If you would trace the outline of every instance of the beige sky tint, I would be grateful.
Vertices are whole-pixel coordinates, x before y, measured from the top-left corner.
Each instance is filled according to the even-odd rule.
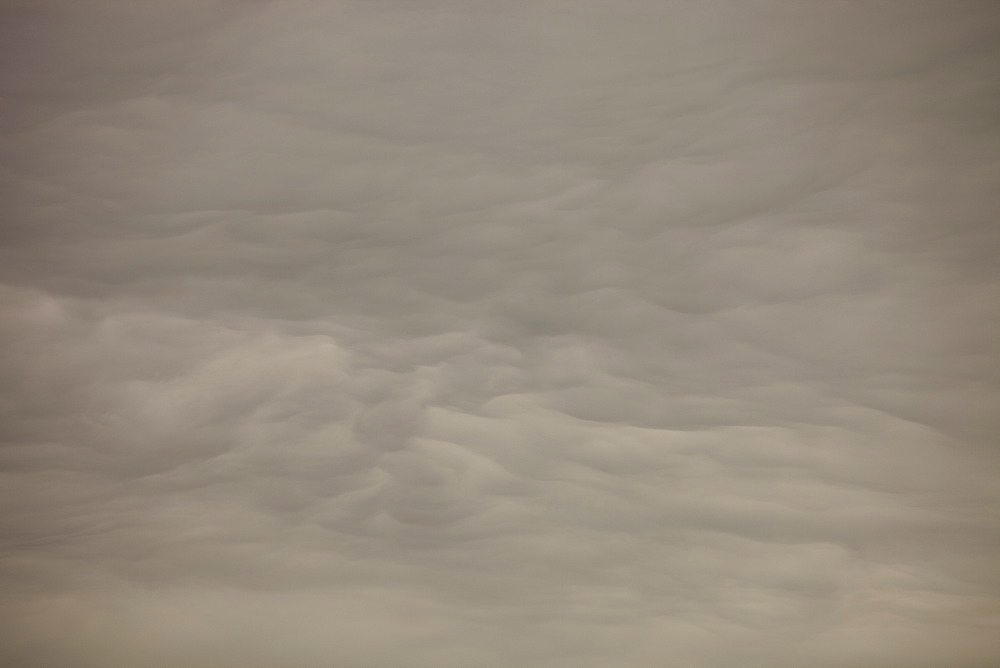
[[[3,0],[0,356],[0,663],[11,668],[501,668],[942,668],[986,667],[1000,662],[998,178],[1000,174],[1000,9],[994,1],[883,1],[171,0]]]

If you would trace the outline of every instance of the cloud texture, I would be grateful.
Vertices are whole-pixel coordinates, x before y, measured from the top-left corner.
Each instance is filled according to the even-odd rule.
[[[738,1],[237,0],[3,2],[5,51],[0,279],[2,517],[0,659],[8,667],[374,668],[972,667],[1000,662],[1000,398],[998,229],[1000,168],[1000,12],[992,1]]]

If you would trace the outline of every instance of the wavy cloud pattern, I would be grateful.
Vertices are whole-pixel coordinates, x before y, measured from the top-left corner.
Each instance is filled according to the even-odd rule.
[[[1000,432],[1000,272],[996,263],[1000,206],[1000,13],[990,1],[801,2],[344,0],[5,1],[1,281],[2,390],[0,660],[11,667],[371,668],[972,667],[1000,662],[1000,479],[996,446]]]

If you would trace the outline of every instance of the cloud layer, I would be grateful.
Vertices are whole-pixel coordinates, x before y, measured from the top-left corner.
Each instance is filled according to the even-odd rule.
[[[986,666],[1000,659],[1000,481],[996,446],[1000,430],[1000,272],[997,268],[1000,160],[1000,13],[993,2],[937,1],[828,2],[374,1],[52,2],[4,2],[5,44],[0,290],[3,396],[0,658],[9,666],[533,668]]]

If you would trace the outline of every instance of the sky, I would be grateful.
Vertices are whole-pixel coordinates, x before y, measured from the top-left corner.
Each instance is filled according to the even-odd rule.
[[[14,668],[984,668],[1000,662],[1000,6],[993,0],[0,0],[3,114],[0,124],[0,664]]]

